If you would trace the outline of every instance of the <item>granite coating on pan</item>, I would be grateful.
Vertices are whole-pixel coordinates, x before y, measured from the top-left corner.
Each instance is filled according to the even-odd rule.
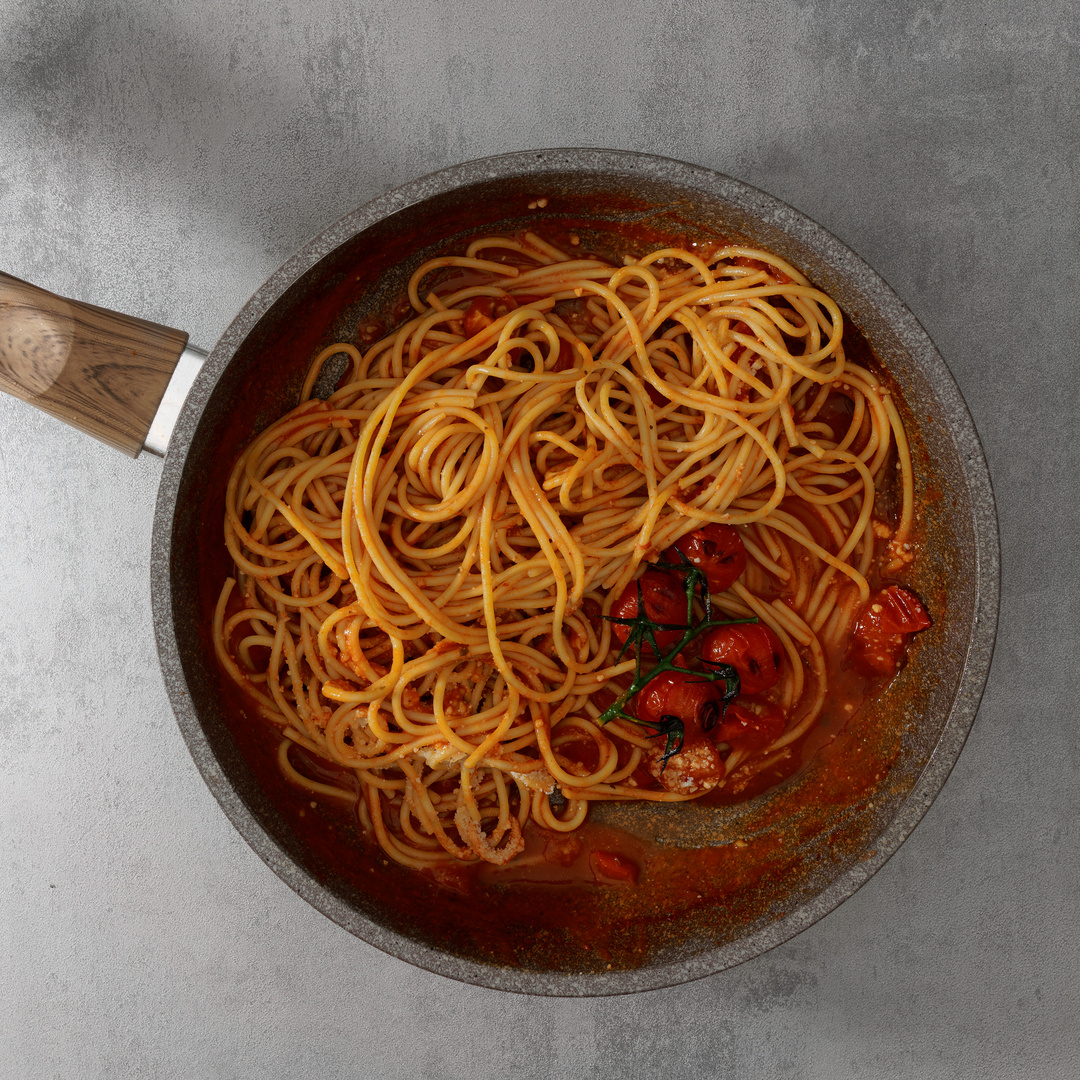
[[[990,662],[998,601],[998,545],[993,500],[976,434],[949,372],[911,314],[868,265],[802,214],[751,187],[706,169],[656,156],[592,150],[553,150],[503,155],[442,170],[377,198],[326,230],[270,277],[226,331],[193,387],[168,454],[158,498],[152,566],[155,627],[169,697],[194,758],[232,822],[272,869],[311,903],[362,939],[425,969],[481,986],[536,994],[586,996],[632,992],[679,984],[743,962],[788,939],[832,910],[885,862],[915,825],[950,772],[974,716]],[[517,215],[523,195],[540,189],[568,213],[610,213],[593,205],[628,207],[613,216],[634,222],[657,207],[672,207],[695,228],[715,229],[770,248],[795,263],[859,321],[911,407],[935,416],[936,423],[909,422],[909,435],[925,438],[931,471],[919,487],[939,492],[923,516],[926,545],[956,566],[950,580],[937,588],[956,628],[942,626],[920,656],[921,679],[902,697],[909,737],[884,789],[853,814],[868,821],[846,842],[838,814],[828,845],[814,844],[802,825],[794,842],[787,824],[763,830],[788,848],[797,843],[799,867],[769,891],[774,896],[736,923],[720,943],[709,943],[713,915],[697,915],[678,925],[637,965],[615,954],[607,971],[575,972],[579,959],[552,952],[550,966],[537,962],[530,972],[478,962],[465,952],[447,952],[389,927],[390,913],[343,885],[317,880],[307,868],[307,856],[237,754],[220,712],[213,657],[196,627],[209,617],[186,599],[198,592],[204,568],[193,556],[204,482],[221,450],[223,426],[256,392],[251,385],[277,340],[305,316],[343,269],[351,276],[368,253],[393,274],[400,262],[416,263],[409,236],[431,245],[443,221],[457,222],[463,206],[476,217],[476,227],[507,233],[504,214]],[[649,806],[609,810],[610,823],[691,847],[732,842],[707,814],[658,817]],[[277,390],[267,372],[268,404],[251,407],[274,418],[295,400],[295,389]],[[741,828],[757,834],[753,806],[740,810]],[[389,227],[396,242],[384,257],[380,237]],[[963,675],[954,691],[953,657],[963,658]],[[380,282],[385,272],[358,271]],[[938,684],[950,690],[922,692]]]
[[[523,7],[479,3],[263,4],[4,0],[0,5],[0,265],[66,294],[181,327],[210,348],[254,290],[307,238],[388,188],[463,160],[536,146],[597,145],[659,153],[721,170],[781,197],[830,229],[885,277],[927,329],[957,378],[983,439],[998,502],[1004,568],[1001,627],[989,686],[971,736],[948,783],[903,849],[852,899],[794,940],[740,967],[687,986],[627,998],[542,1002],[454,984],[385,956],[335,927],[271,875],[228,823],[190,761],[160,682],[148,605],[152,505],[161,463],[125,460],[16,402],[0,398],[0,663],[5,782],[0,792],[1,1077],[215,1076],[496,1077],[1041,1077],[1080,1075],[1076,957],[1080,939],[1080,761],[1075,722],[1080,644],[1080,576],[1066,546],[1080,524],[1076,508],[1079,315],[1075,304],[1080,194],[1074,151],[1080,103],[1077,14],[1072,4],[791,2]]]

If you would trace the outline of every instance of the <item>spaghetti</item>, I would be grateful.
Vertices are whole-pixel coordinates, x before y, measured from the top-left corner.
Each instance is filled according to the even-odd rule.
[[[681,801],[718,787],[736,791],[789,753],[823,713],[832,667],[871,601],[871,575],[895,572],[910,560],[914,505],[911,460],[897,409],[875,374],[844,357],[842,312],[796,269],[767,251],[726,245],[707,255],[669,247],[615,264],[526,235],[475,239],[463,254],[432,259],[414,272],[407,289],[413,317],[368,347],[336,342],[314,358],[298,407],[260,434],[236,462],[226,492],[225,539],[237,573],[222,588],[213,627],[219,661],[281,735],[279,763],[286,776],[319,797],[356,803],[361,824],[392,860],[417,869],[460,860],[504,863],[522,851],[527,822],[558,833],[575,830],[594,800]],[[775,682],[740,700],[746,717],[780,717],[765,741],[711,735],[712,782],[679,785],[695,747],[664,754],[640,707],[600,724],[651,654],[621,655],[614,608],[668,551],[712,525],[736,531],[746,562],[737,581],[710,597],[714,614],[767,627],[778,643]],[[327,360],[344,353],[349,369],[325,401],[312,393]],[[877,492],[888,479],[897,510],[875,510]],[[313,760],[331,764],[322,776],[304,765]]]

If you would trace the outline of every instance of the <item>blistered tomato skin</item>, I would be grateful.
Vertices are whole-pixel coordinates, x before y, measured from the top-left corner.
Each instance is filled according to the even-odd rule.
[[[928,628],[932,622],[920,599],[911,590],[895,585],[874,594],[860,612],[855,623],[849,657],[857,669],[870,676],[893,677],[897,672],[906,646],[912,634]]]
[[[741,576],[747,566],[747,555],[742,538],[734,527],[715,523],[710,523],[688,533],[676,541],[675,545],[664,552],[663,559],[668,562],[681,563],[683,555],[694,566],[705,573],[711,593],[725,592]]]
[[[706,664],[727,664],[737,669],[740,679],[740,691],[745,694],[760,693],[776,684],[781,676],[783,660],[783,646],[776,634],[766,625],[759,623],[718,627],[708,632],[702,640],[701,657]]]
[[[687,614],[687,600],[684,586],[678,575],[648,570],[641,578],[630,583],[612,606],[610,614],[613,618],[632,619],[638,616],[638,588],[640,584],[646,614],[653,622],[685,626]],[[666,653],[683,638],[683,630],[656,631],[656,641],[661,653]],[[619,643],[625,643],[629,635],[629,627],[614,622],[612,631]]]
[[[710,681],[701,676],[681,671],[667,671],[652,678],[636,696],[634,703],[635,715],[645,724],[659,724],[663,716],[673,716],[682,721],[687,740],[714,727],[721,714],[721,705],[725,684],[722,680]]]
[[[698,675],[677,670],[658,674],[636,696],[634,707],[637,718],[647,724],[659,725],[665,717],[674,717],[682,722],[684,735],[682,749],[665,760],[666,736],[657,735],[657,745],[646,757],[645,766],[650,775],[666,790],[674,794],[687,796],[703,794],[716,786],[725,775],[723,763],[715,744],[705,735],[720,719],[724,681],[712,682]]]

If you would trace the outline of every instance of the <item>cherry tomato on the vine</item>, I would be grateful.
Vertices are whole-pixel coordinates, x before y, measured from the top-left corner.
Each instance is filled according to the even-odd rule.
[[[725,683],[721,680],[710,681],[701,675],[680,671],[665,671],[651,679],[635,697],[634,711],[639,720],[647,724],[658,724],[664,716],[673,716],[682,721],[686,738],[709,731],[720,720]]]
[[[891,676],[896,674],[905,647],[911,635],[930,626],[931,620],[919,598],[912,591],[894,584],[873,595],[860,611],[853,631],[850,655],[856,666],[866,674],[873,676]]]
[[[640,584],[646,614],[653,622],[686,626],[687,604],[685,588],[680,576],[656,571],[647,571],[637,580],[630,583],[612,606],[610,614],[613,618],[632,619],[638,616],[638,588]],[[684,634],[681,630],[662,630],[655,633],[657,647],[665,653],[678,643]],[[626,642],[630,632],[629,626],[613,623],[613,633],[620,643]]]
[[[701,656],[703,662],[727,664],[737,669],[740,680],[740,692],[744,694],[760,693],[776,684],[780,677],[783,660],[783,646],[776,634],[766,625],[759,623],[721,626],[707,632],[702,639]]]
[[[711,593],[726,591],[742,574],[747,565],[747,555],[742,538],[734,527],[715,523],[708,523],[686,534],[675,542],[673,547],[664,552],[663,559],[668,562],[682,563],[681,553],[696,567],[705,573]]]
[[[705,733],[721,718],[723,681],[710,682],[700,675],[679,671],[668,671],[655,676],[636,696],[634,708],[638,719],[646,723],[659,725],[669,716],[682,722],[684,736],[680,750],[667,757],[665,734],[656,735],[657,746],[646,756],[645,765],[650,775],[667,791],[684,796],[699,795],[712,789],[723,779],[725,770],[717,747]]]

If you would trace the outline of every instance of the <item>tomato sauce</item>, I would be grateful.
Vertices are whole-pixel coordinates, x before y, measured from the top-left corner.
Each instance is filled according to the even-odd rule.
[[[736,837],[702,847],[680,842],[682,806],[654,805],[650,818],[656,828],[629,832],[605,821],[590,821],[569,836],[527,826],[525,852],[503,868],[476,864],[420,873],[395,865],[359,828],[355,810],[340,800],[317,800],[282,777],[276,758],[280,737],[222,672],[213,674],[213,692],[236,747],[263,796],[246,794],[268,829],[317,880],[380,923],[443,950],[478,961],[544,970],[586,971],[634,968],[667,949],[719,945],[787,913],[801,902],[805,886],[824,866],[839,871],[861,857],[881,824],[870,811],[901,752],[903,729],[891,719],[899,703],[880,697],[888,680],[870,678],[846,665],[843,655],[829,657],[830,697],[820,723],[737,793],[725,786],[696,802],[721,816],[736,813]],[[199,541],[201,634],[210,655],[209,627],[220,584],[230,571],[220,526],[225,484],[235,453],[219,452],[202,488]],[[310,357],[371,281],[363,274],[343,274],[328,283],[305,323],[278,334],[264,361],[267,368],[296,369],[295,357]],[[653,242],[676,243],[708,253],[720,240],[696,241],[674,213],[661,213],[650,227],[629,227],[621,234],[628,250]],[[269,418],[277,403],[241,407],[217,426],[220,446],[239,448]],[[349,785],[350,775],[295,748],[289,754],[294,767],[317,782]],[[597,227],[585,216],[543,225],[544,237],[570,251],[571,237]],[[871,351],[859,331],[848,321],[843,346],[853,361],[874,366]],[[588,759],[590,743],[583,742],[572,751]],[[383,331],[374,318],[368,323],[372,336]],[[288,377],[298,387],[302,370]]]

